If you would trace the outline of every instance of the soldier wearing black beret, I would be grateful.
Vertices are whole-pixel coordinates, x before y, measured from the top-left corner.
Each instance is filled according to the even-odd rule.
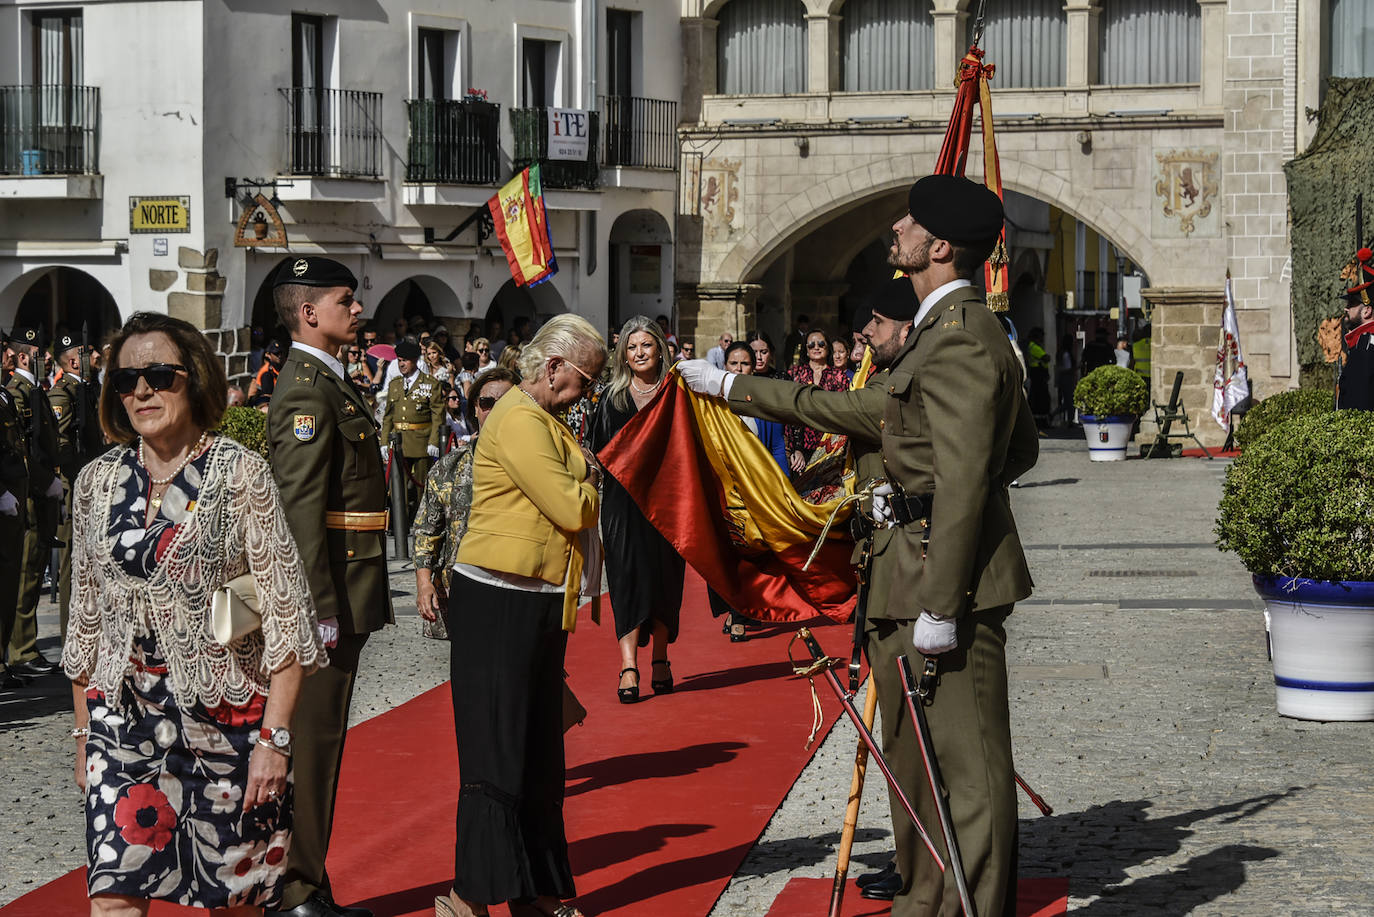
[[[367,635],[393,621],[384,547],[387,489],[372,415],[336,354],[356,338],[362,306],[354,298],[357,281],[352,272],[335,260],[313,256],[286,259],[273,280],[273,298],[278,317],[293,339],[277,380],[268,413],[268,436],[273,471],[292,532],[298,544],[329,653],[329,664],[304,681],[293,719],[294,831],[280,909],[300,917],[371,917],[366,910],[336,905],[325,864],[353,685]]]
[[[413,341],[403,340],[395,345],[398,374],[388,385],[381,429],[382,442],[389,448],[392,432],[399,432],[401,437],[401,455],[393,455],[393,470],[402,468],[406,489],[408,514],[412,517],[418,505],[419,495],[434,460],[439,457],[444,429],[444,387],[435,377],[419,370],[421,348]]]
[[[37,374],[42,372],[45,338],[40,329],[17,327],[10,332],[8,347],[14,358],[14,372],[6,386],[26,435],[29,471],[28,494],[14,494],[25,505],[27,522],[22,549],[23,558],[14,626],[6,649],[11,672],[20,675],[43,675],[56,670],[56,665],[41,655],[37,648],[37,609],[43,576],[60,522],[63,486],[59,471],[57,426],[51,405]]]
[[[63,543],[59,574],[59,608],[61,632],[65,638],[69,610],[71,558],[71,512],[72,486],[79,471],[104,450],[105,444],[99,421],[99,384],[85,377],[82,371],[82,343],[69,332],[58,336],[52,350],[59,373],[48,394],[56,422],[59,466],[66,493],[66,510],[56,538]]]
[[[1340,371],[1336,406],[1341,409],[1374,410],[1374,306],[1371,302],[1371,289],[1374,285],[1374,251],[1368,248],[1361,248],[1342,273],[1342,296],[1344,303],[1343,331],[1347,348],[1346,362]]]
[[[15,402],[7,387],[0,385],[0,689],[11,689],[23,686],[32,672],[16,673],[5,666],[4,661],[17,621],[18,596],[25,553],[25,539],[29,521],[27,510],[29,487],[27,426],[20,419]],[[8,335],[0,331],[0,341],[3,345],[3,367],[7,375],[13,371],[15,353],[8,346]]]

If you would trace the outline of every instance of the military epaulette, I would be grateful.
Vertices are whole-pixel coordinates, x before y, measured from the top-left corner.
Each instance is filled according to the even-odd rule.
[[[294,381],[313,385],[318,377],[319,369],[312,361],[301,361],[295,365]]]

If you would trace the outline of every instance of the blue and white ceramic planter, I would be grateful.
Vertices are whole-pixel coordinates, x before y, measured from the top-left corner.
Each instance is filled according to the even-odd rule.
[[[1084,414],[1080,416],[1090,452],[1090,461],[1123,461],[1126,457],[1127,446],[1136,418],[1130,415],[1120,415],[1098,416]]]
[[[1253,576],[1255,588],[1265,602],[1279,714],[1300,719],[1327,721],[1374,721],[1374,582],[1336,582],[1274,576]]]

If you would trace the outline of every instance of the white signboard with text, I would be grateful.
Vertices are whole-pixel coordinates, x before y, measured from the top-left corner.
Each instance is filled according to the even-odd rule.
[[[549,121],[546,159],[566,161],[588,161],[590,154],[591,117],[588,111],[572,109],[547,108]]]

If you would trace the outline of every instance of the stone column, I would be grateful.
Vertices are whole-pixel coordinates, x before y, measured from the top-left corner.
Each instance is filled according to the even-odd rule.
[[[815,94],[827,94],[838,89],[840,56],[839,52],[840,16],[807,14],[806,18],[808,30],[807,71],[807,92]]]
[[[932,15],[934,22],[934,50],[936,70],[934,84],[934,89],[953,91],[958,64],[967,49],[966,38],[969,0],[935,0]]]
[[[1191,428],[1205,444],[1221,446],[1227,433],[1210,418],[1218,336],[1225,299],[1224,287],[1151,287],[1142,290],[1142,298],[1153,306],[1151,325],[1151,361],[1152,365],[1151,398],[1163,404],[1168,401],[1176,374],[1182,372],[1181,402],[1188,412]],[[1149,441],[1156,430],[1151,411],[1141,422],[1141,440]]]
[[[695,123],[701,120],[702,96],[715,94],[717,90],[717,32],[719,24],[717,18],[685,17],[681,19],[681,37],[683,49],[683,77],[684,83],[679,111],[680,120],[684,123]]]
[[[1071,89],[1083,89],[1099,81],[1099,19],[1102,8],[1093,0],[1066,0],[1065,5],[1067,20],[1067,43],[1066,86]]]
[[[723,332],[728,331],[737,337],[756,326],[756,302],[763,288],[760,284],[707,283],[679,286],[676,291],[678,315],[678,332],[681,339],[693,339],[696,343],[698,354],[703,356]]]
[[[1227,47],[1226,24],[1227,0],[1198,0],[1201,10],[1201,86],[1202,106],[1209,108],[1221,108],[1223,104],[1226,73]]]

